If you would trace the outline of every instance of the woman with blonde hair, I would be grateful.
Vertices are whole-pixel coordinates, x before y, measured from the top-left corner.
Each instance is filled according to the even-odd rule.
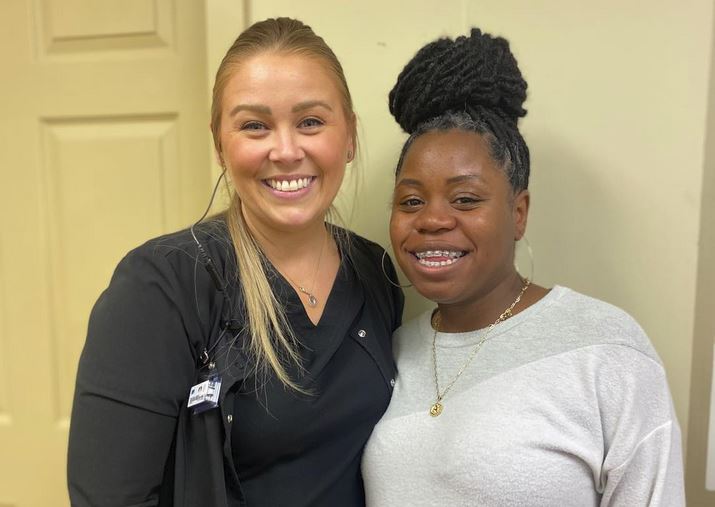
[[[472,29],[470,36],[438,40],[423,47],[403,69],[390,95],[390,110],[408,136],[397,165],[390,233],[396,260],[418,292],[435,303],[436,308],[403,325],[395,334],[394,349],[399,373],[390,406],[370,437],[363,461],[368,506],[682,506],[684,502],[680,432],[672,405],[665,370],[642,328],[622,310],[559,285],[547,290],[524,277],[514,266],[515,243],[525,235],[529,208],[529,150],[518,128],[527,86],[506,40]]]
[[[389,337],[401,322],[402,294],[384,282],[382,271],[395,272],[379,246],[325,221],[357,146],[355,115],[342,68],[328,45],[307,26],[297,20],[278,18],[255,23],[239,36],[220,64],[213,92],[211,123],[217,157],[234,190],[230,207],[224,213],[179,232],[154,239],[129,253],[117,267],[111,282],[94,307],[78,372],[69,443],[68,482],[73,506],[175,505],[197,507],[252,505],[359,506],[365,503],[359,465],[364,443],[390,400],[394,374]]]

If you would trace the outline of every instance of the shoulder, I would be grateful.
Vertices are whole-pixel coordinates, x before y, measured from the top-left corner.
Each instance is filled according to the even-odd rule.
[[[353,257],[357,256],[362,261],[373,262],[382,257],[385,251],[379,244],[348,230],[340,228],[336,228],[338,234],[340,234],[347,239],[350,249],[350,253]]]
[[[419,356],[423,351],[424,347],[429,347],[432,336],[431,318],[433,310],[429,310],[424,312],[404,323],[396,330],[393,336],[393,345],[396,358],[403,358],[409,355]]]
[[[225,223],[220,217],[196,225],[193,229],[189,228],[163,235],[149,240],[130,251],[120,262],[117,268],[119,273],[128,271],[137,275],[153,272],[161,272],[168,276],[180,279],[189,277],[193,280],[197,272],[196,268],[199,257],[199,244],[211,257],[213,262],[222,266],[231,258],[232,245]]]
[[[332,226],[334,235],[343,243],[345,257],[352,266],[356,276],[371,301],[389,323],[391,332],[400,325],[404,302],[404,296],[400,288],[390,284],[387,278],[397,279],[392,261],[380,245],[361,236],[341,228]]]
[[[179,264],[185,259],[195,260],[197,255],[198,242],[211,253],[223,253],[231,244],[226,224],[221,218],[217,218],[195,225],[193,229],[190,227],[154,238],[135,248],[127,254],[127,258],[141,258],[153,260],[157,262],[167,262],[173,264]]]
[[[553,301],[546,312],[540,314],[542,324],[557,326],[563,330],[567,330],[572,339],[578,341],[583,346],[589,346],[608,345],[614,347],[626,347],[655,361],[660,364],[660,360],[644,330],[632,316],[619,307],[598,299],[575,291],[566,287],[556,286],[552,290]]]
[[[357,234],[348,230],[335,226],[331,226],[333,235],[341,247],[342,253],[346,259],[352,266],[359,279],[372,288],[377,288],[388,287],[382,272],[381,264],[385,251],[380,245]],[[385,263],[392,269],[392,265],[390,259],[385,259]]]

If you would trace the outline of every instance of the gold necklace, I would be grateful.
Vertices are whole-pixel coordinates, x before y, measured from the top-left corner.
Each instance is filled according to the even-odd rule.
[[[532,282],[528,279],[525,279],[524,284],[515,300],[511,304],[486,330],[479,341],[472,350],[464,364],[452,380],[441,393],[439,385],[436,346],[436,338],[441,321],[441,316],[438,309],[433,320],[434,330],[432,348],[432,354],[434,370],[434,377],[436,392],[436,402],[430,407],[429,414],[433,417],[437,417],[442,413],[443,409],[442,401],[447,394],[474,358],[482,346],[487,341],[490,331],[497,325],[512,316],[512,312],[514,308],[520,301],[524,293]]]
[[[291,284],[295,287],[297,287],[298,291],[307,296],[307,303],[311,308],[315,308],[318,304],[318,300],[312,291],[314,290],[315,282],[319,268],[322,258],[323,253],[328,237],[326,233],[326,238],[322,245],[314,273],[311,287],[310,291],[303,286],[295,283],[286,273],[285,276]]]

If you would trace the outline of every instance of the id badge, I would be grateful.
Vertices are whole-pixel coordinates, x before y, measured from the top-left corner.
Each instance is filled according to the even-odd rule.
[[[220,391],[222,380],[220,374],[213,373],[206,380],[191,387],[188,400],[187,407],[192,409],[192,414],[198,414],[214,408],[218,406]]]

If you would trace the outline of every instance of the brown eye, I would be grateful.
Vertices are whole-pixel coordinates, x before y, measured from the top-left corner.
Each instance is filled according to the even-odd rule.
[[[418,207],[423,204],[423,201],[419,199],[414,197],[410,197],[399,202],[400,207],[405,208],[414,208]]]

